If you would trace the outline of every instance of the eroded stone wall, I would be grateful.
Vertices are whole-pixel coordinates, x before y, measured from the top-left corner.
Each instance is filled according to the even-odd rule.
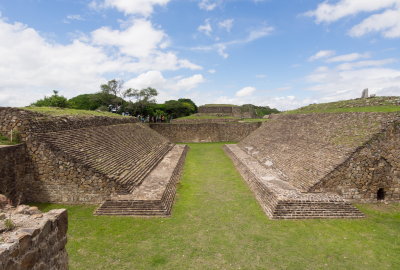
[[[13,215],[13,222],[17,225],[14,230],[0,234],[0,270],[10,270],[14,269],[23,270],[34,270],[45,269],[64,270],[68,269],[68,255],[65,246],[67,241],[68,218],[66,209],[52,210],[46,213],[38,213],[31,215],[28,208],[26,211],[16,211]]]
[[[258,121],[253,123],[201,123],[193,124],[195,123],[163,124],[150,124],[150,127],[173,142],[227,142],[231,141],[233,142],[242,140],[261,125]]]
[[[400,201],[400,121],[396,121],[388,125],[387,129],[366,143],[353,154],[342,164],[335,170],[329,174],[310,190],[317,191],[326,191],[338,193],[345,198],[353,201],[370,202],[374,202],[380,199],[387,201]],[[381,188],[383,192],[383,198],[378,198],[378,192]]]
[[[266,167],[276,169],[282,172],[282,179],[304,192],[317,191],[338,193],[347,199],[355,201],[377,201],[378,197],[377,193],[381,188],[385,194],[384,199],[388,201],[400,201],[400,186],[399,182],[400,166],[399,160],[400,154],[400,135],[398,126],[400,121],[400,114],[396,113],[334,113],[328,114],[277,115],[239,143],[240,147]]]
[[[25,184],[33,180],[33,176],[30,163],[27,155],[26,148],[24,144],[17,145],[5,146],[0,146],[0,193],[5,195],[15,203],[25,201],[24,192],[27,188]]]
[[[129,117],[124,118],[94,117],[53,117],[15,108],[0,108],[0,132],[9,136],[11,130],[20,135],[21,140],[26,146],[27,160],[32,170],[32,177],[24,179],[24,197],[25,201],[67,203],[99,203],[108,198],[112,194],[128,193],[135,188],[173,146],[169,141],[145,125],[138,124],[135,118]]]
[[[233,114],[233,106],[200,106],[198,109],[199,114],[200,113],[207,114],[219,113],[220,114]],[[240,113],[240,108],[239,111]]]

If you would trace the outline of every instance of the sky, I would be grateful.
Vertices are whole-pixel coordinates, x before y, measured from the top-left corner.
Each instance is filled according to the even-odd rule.
[[[123,80],[125,88],[141,89],[151,86],[159,91],[157,102],[181,98],[190,98],[198,105],[213,103],[248,104],[273,107],[282,110],[294,109],[305,105],[360,97],[363,89],[368,88],[370,93],[380,96],[400,95],[400,0],[170,0],[0,0],[0,106],[26,106],[38,99],[51,95],[53,90],[68,98],[81,94],[99,92],[101,84],[113,79]]]

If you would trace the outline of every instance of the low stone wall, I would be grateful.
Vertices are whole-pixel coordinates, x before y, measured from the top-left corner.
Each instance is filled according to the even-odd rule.
[[[193,124],[204,123],[225,123],[230,122],[228,123],[235,122],[239,122],[240,120],[241,119],[229,118],[225,118],[207,119],[200,119],[202,118],[196,119],[184,119],[178,118],[173,120],[170,122],[174,124],[179,123]]]
[[[52,210],[46,213],[41,214],[40,212],[32,215],[28,213],[24,209],[18,210],[18,208],[27,207],[22,205],[17,208],[17,214],[13,214],[13,221],[17,226],[14,230],[6,232],[0,235],[0,270],[9,270],[14,269],[25,270],[48,269],[61,270],[68,269],[68,255],[65,246],[67,242],[67,234],[68,222],[67,211],[64,209]],[[22,222],[20,225],[18,222]]]
[[[15,203],[20,202],[25,200],[23,195],[26,188],[25,184],[33,179],[33,175],[31,172],[31,168],[28,159],[25,145],[19,144],[20,145],[0,146],[0,194],[4,194]]]
[[[242,140],[259,127],[260,127],[261,123],[257,122],[251,123],[210,123],[186,124],[188,123],[180,124],[150,124],[150,127],[173,142],[227,142],[231,141],[233,142]]]

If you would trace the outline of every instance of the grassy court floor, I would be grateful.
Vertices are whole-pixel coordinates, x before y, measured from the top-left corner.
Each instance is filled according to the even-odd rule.
[[[64,207],[69,211],[68,251],[71,269],[240,269],[400,269],[400,204],[356,205],[369,217],[359,220],[318,220],[272,221],[267,218],[228,157],[223,152],[221,142],[208,144],[189,144],[190,148],[185,165],[183,177],[180,182],[172,217],[167,218],[97,217],[92,215],[95,206],[69,206],[49,204],[40,204],[41,210]]]

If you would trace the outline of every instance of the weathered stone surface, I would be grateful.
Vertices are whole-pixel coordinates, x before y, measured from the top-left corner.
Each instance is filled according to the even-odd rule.
[[[3,168],[0,164],[0,170],[17,170],[14,174],[6,172],[0,175],[11,175],[6,179],[0,179],[8,184],[3,185],[7,190],[0,190],[15,197],[19,194],[23,194],[23,200],[40,202],[81,203],[100,203],[116,193],[123,194],[130,192],[143,181],[146,176],[173,146],[169,141],[145,125],[138,124],[134,118],[84,117],[52,117],[14,108],[0,108],[0,131],[7,135],[8,130],[14,129],[14,134],[18,130],[20,136],[25,145],[21,146],[21,156],[25,157],[24,169],[15,167],[15,158],[10,154],[10,161]],[[24,176],[19,182],[15,181],[17,172]],[[7,151],[7,148],[0,148],[0,151]],[[20,182],[25,185],[14,185]],[[18,126],[14,123],[22,123]]]
[[[170,215],[176,191],[176,185],[180,178],[181,173],[188,147],[184,145],[175,145],[173,149],[167,154],[164,157],[153,171],[147,175],[142,184],[135,189],[131,194],[114,196],[105,202],[96,210],[95,214],[100,215],[120,215],[143,216],[166,216]]]
[[[26,150],[26,147],[22,144],[18,145],[6,146],[0,148],[0,155],[1,159],[0,164],[0,194],[5,194],[9,199],[15,203],[19,201],[23,201],[23,195],[26,188],[25,183],[32,180],[33,176],[30,164]],[[1,205],[4,203],[0,202],[0,209]]]
[[[339,195],[324,193],[307,193],[303,192],[286,181],[286,175],[271,165],[266,167],[259,163],[255,158],[248,154],[236,145],[225,145],[224,150],[231,158],[239,171],[248,184],[266,215],[273,219],[299,219],[322,218],[360,218],[364,216],[363,214],[350,204],[345,202]]]
[[[255,116],[255,112],[251,110],[252,111],[243,111],[241,107],[237,106],[222,105],[222,106],[213,105],[211,106],[205,105],[198,107],[198,112],[201,116],[201,114],[211,115],[226,116],[230,116],[242,118],[254,118]]]
[[[378,189],[383,189],[386,201],[398,201],[400,192],[400,180],[396,172],[400,171],[399,159],[400,155],[400,135],[399,131],[400,115],[396,113],[339,113],[337,114],[277,115],[239,143],[240,148],[264,166],[271,164],[277,170],[282,172],[282,180],[305,192],[315,191],[324,192],[333,192],[341,195],[346,199],[356,201],[376,201]]]
[[[63,209],[52,210],[44,214],[39,218],[35,215],[21,211],[21,209],[29,209],[39,211],[28,206],[21,205],[18,211],[15,209],[7,209],[5,213],[12,221],[15,225],[15,228],[7,231],[0,234],[0,270],[7,270],[11,269],[26,270],[48,269],[63,270],[68,269],[68,255],[65,246],[67,242],[67,234],[68,222],[67,211]]]
[[[193,123],[159,124],[150,124],[150,127],[173,142],[220,142],[239,141],[243,139],[260,126],[260,122],[256,123]]]
[[[361,98],[368,98],[369,97],[368,92],[368,88],[367,88],[363,90],[362,93]]]

